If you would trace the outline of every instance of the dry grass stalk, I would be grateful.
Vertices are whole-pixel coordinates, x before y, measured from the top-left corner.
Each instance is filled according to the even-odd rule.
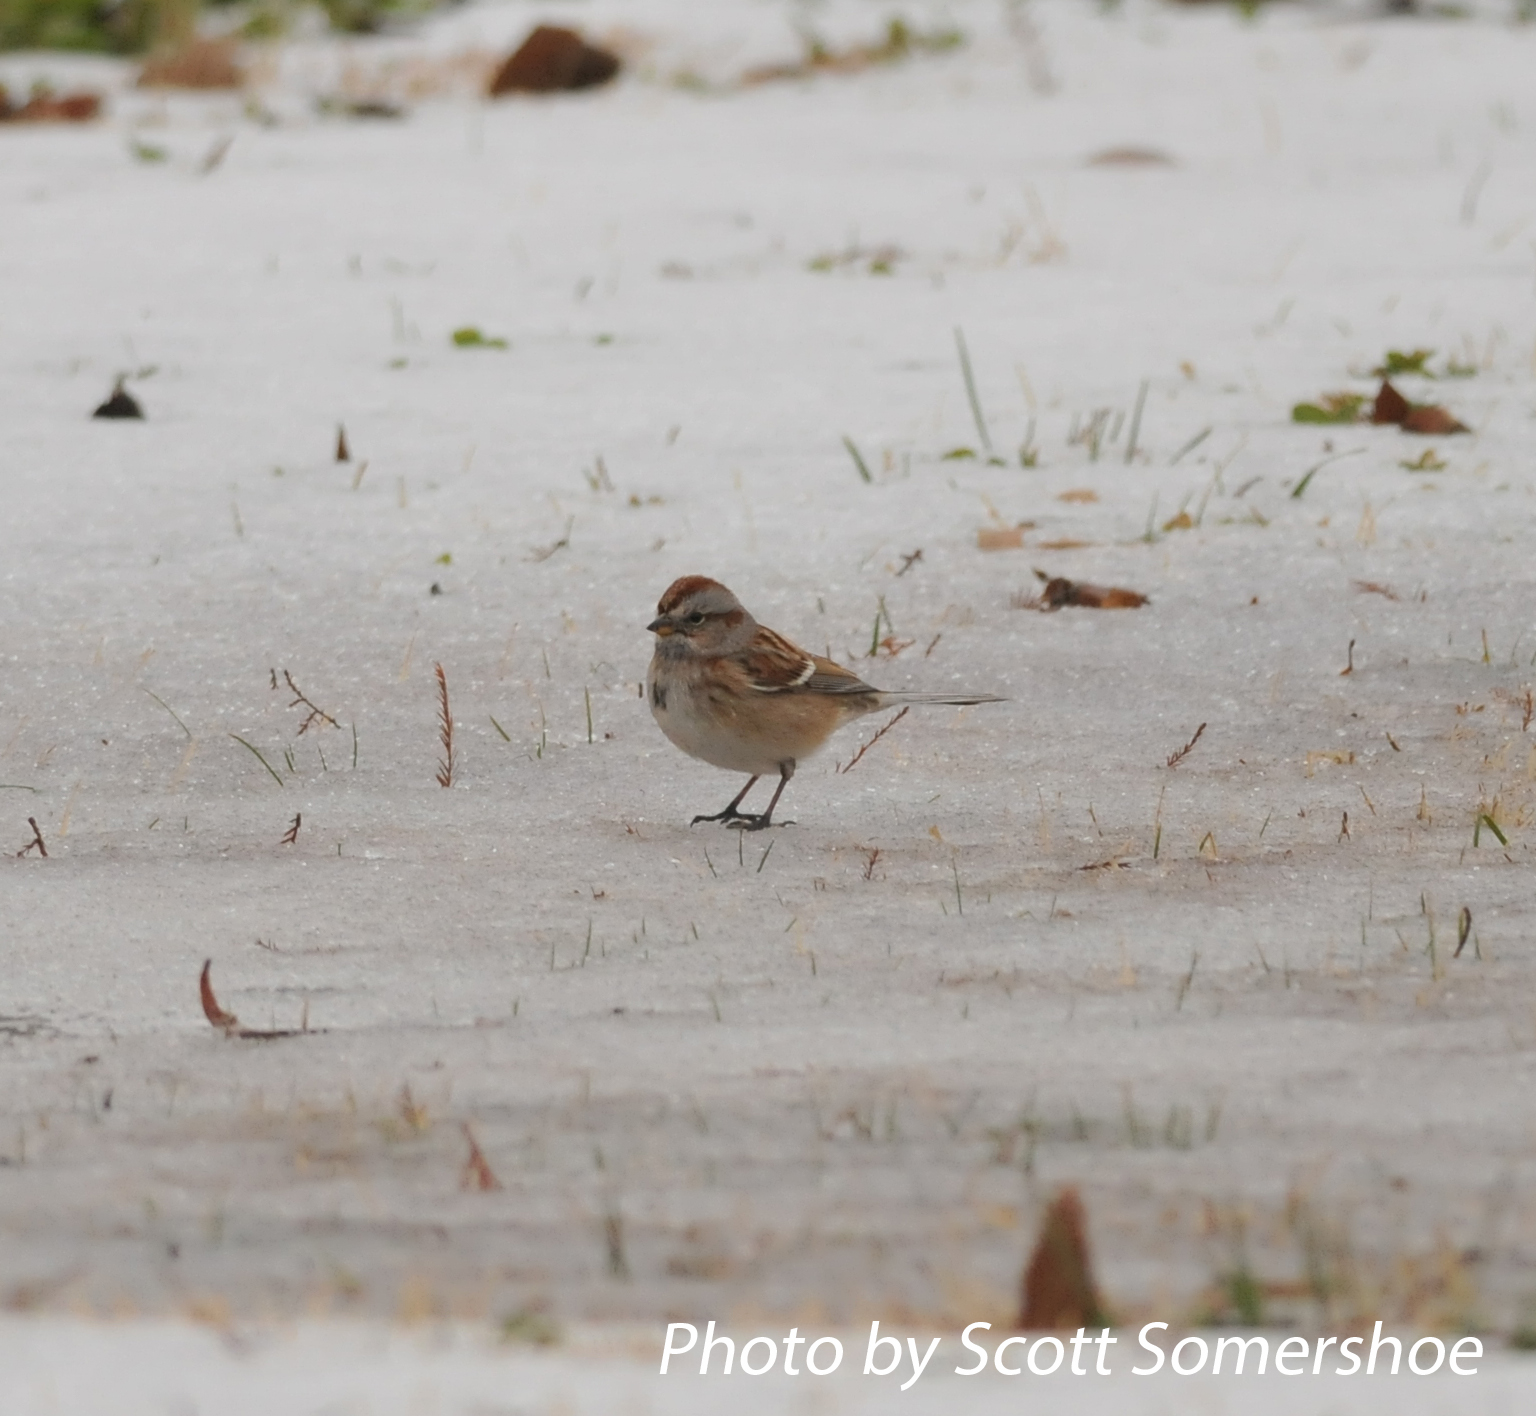
[[[910,707],[904,707],[881,727],[870,741],[862,746],[846,766],[838,768],[838,772],[847,773],[860,761],[867,751],[871,748],[910,711]]]
[[[1171,769],[1176,768],[1189,754],[1198,742],[1206,727],[1207,723],[1201,722],[1191,739],[1183,746],[1170,755],[1166,760],[1167,767]]]
[[[443,754],[436,777],[438,784],[445,788],[452,787],[455,761],[452,718],[445,672],[441,663],[436,663],[435,670],[439,691],[439,733]]]
[[[301,825],[301,813],[296,813],[292,823],[281,839],[280,844],[295,844],[297,839]]]
[[[460,1182],[461,1189],[483,1192],[498,1190],[503,1188],[491,1169],[468,1123],[463,1122],[462,1130],[469,1147],[469,1154],[462,1171]]]

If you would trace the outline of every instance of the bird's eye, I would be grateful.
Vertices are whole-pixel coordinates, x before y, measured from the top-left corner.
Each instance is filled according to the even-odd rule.
[[[705,614],[701,612],[695,612],[688,617],[688,623],[695,626],[703,624],[706,618]]]

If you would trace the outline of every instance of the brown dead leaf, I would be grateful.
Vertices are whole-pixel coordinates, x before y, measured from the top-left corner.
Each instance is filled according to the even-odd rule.
[[[1193,529],[1195,525],[1194,521],[1186,510],[1182,510],[1162,525],[1162,531],[1167,532],[1184,529]]]
[[[208,1021],[215,1027],[228,1032],[239,1027],[238,1017],[223,1010],[218,1003],[211,984],[211,959],[207,959],[204,964],[201,972],[199,985],[201,1005]]]
[[[240,1025],[238,1017],[222,1009],[215,996],[211,982],[211,960],[205,960],[200,976],[199,988],[201,1005],[208,1022],[229,1036],[249,1040],[267,1040],[289,1038],[308,1034],[312,1030],[307,1027],[307,1003],[305,1010],[305,1026],[299,1030],[285,1029],[273,1029],[269,1030],[245,1028]]]
[[[1436,405],[1413,407],[1401,421],[1402,431],[1424,435],[1446,435],[1470,432],[1468,428],[1456,419],[1443,407]]]
[[[85,90],[59,95],[45,89],[36,90],[24,105],[14,105],[4,85],[0,85],[0,122],[84,122],[93,120],[100,115],[103,100],[99,93]]]
[[[585,89],[607,83],[619,73],[620,60],[608,51],[589,44],[574,30],[558,26],[538,25],[497,71],[489,85],[489,96],[496,97],[515,92],[535,93]]]
[[[1371,415],[1371,423],[1379,425],[1392,424],[1401,425],[1413,407],[1406,398],[1388,381],[1384,379],[1374,402]]]
[[[1074,582],[1062,577],[1049,577],[1038,569],[1034,573],[1045,583],[1040,598],[1040,609],[1053,610],[1066,606],[1107,609],[1135,608],[1148,603],[1148,598],[1136,591],[1117,587],[1106,587],[1080,582]]]
[[[225,38],[194,38],[179,46],[152,56],[146,61],[137,81],[139,88],[167,88],[197,90],[237,89],[243,86],[245,75],[239,64],[235,40]]]
[[[1070,489],[1059,494],[1057,500],[1069,503],[1095,503],[1099,501],[1098,493],[1091,489]]]
[[[1078,1192],[1073,1186],[1062,1189],[1045,1213],[1041,1229],[1023,1277],[1018,1328],[1029,1330],[1067,1330],[1083,1327],[1102,1327],[1108,1322],[1092,1273],[1086,1238],[1085,1212]]]
[[[1156,149],[1128,145],[1109,148],[1088,157],[1086,165],[1092,166],[1130,168],[1159,166],[1166,167],[1177,165],[1175,159],[1168,154]]]
[[[1390,586],[1378,582],[1361,580],[1355,580],[1351,582],[1357,592],[1378,594],[1392,601],[1397,601],[1401,598]]]
[[[1091,547],[1093,543],[1084,540],[1073,538],[1059,538],[1052,540],[1039,542],[1037,548],[1056,551],[1082,549]]]
[[[986,527],[978,530],[977,537],[978,548],[985,552],[1022,548],[1024,541],[1024,529],[1021,525],[1012,527]]]
[[[1371,420],[1374,424],[1395,424],[1410,433],[1439,436],[1471,431],[1443,407],[1438,405],[1413,405],[1385,379],[1373,405]]]
[[[469,1153],[461,1174],[460,1189],[484,1192],[499,1190],[503,1187],[492,1170],[480,1148],[469,1124],[464,1121],[462,1130],[469,1147]]]
[[[1355,752],[1346,750],[1317,750],[1307,752],[1305,758],[1305,772],[1308,777],[1313,776],[1317,766],[1322,764],[1351,765],[1355,760]]]

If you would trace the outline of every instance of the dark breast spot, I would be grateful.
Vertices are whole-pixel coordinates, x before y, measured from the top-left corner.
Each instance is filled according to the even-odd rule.
[[[665,711],[667,702],[667,696],[666,692],[659,682],[653,682],[651,686],[651,698],[654,709]]]

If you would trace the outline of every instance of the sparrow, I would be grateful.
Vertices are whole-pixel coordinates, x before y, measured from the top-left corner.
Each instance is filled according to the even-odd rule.
[[[799,761],[817,751],[838,728],[855,719],[893,705],[930,704],[965,706],[1006,700],[991,694],[934,694],[882,691],[832,660],[805,651],[771,629],[759,624],[727,587],[710,578],[692,574],[676,580],[659,599],[656,618],[647,627],[657,638],[646,685],[652,714],[666,737],[685,753],[726,770],[750,774],[745,787],[718,814],[694,816],[692,824],[711,820],[749,831],[765,829]],[[741,804],[759,778],[776,773],[780,779],[766,810],[759,814],[740,811]]]

